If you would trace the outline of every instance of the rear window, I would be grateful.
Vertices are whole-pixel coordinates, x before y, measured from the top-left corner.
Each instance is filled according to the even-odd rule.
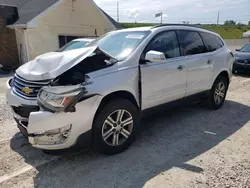
[[[177,31],[177,33],[180,45],[183,55],[193,55],[203,53],[205,52],[205,47],[203,43],[202,39],[199,34],[199,33],[194,31],[190,31],[180,30],[181,31]]]
[[[223,47],[224,45],[221,39],[217,36],[212,34],[206,33],[200,32],[202,33],[200,33],[204,41],[206,48],[208,52],[212,52],[217,50]]]

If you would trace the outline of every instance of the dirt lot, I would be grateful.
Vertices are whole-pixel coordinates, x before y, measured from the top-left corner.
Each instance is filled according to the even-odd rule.
[[[7,77],[0,78],[0,181],[0,188],[11,187],[89,187],[93,188],[98,187],[169,187],[177,188],[180,187],[201,187],[203,188],[214,187],[222,188],[227,187],[250,187],[250,152],[249,148],[250,144],[250,78],[246,77],[238,76],[233,78],[225,105],[219,111],[211,111],[198,106],[180,107],[170,111],[165,111],[142,121],[142,128],[141,133],[136,141],[130,149],[125,152],[115,156],[106,156],[90,152],[65,154],[62,156],[52,156],[44,154],[42,151],[32,148],[18,131],[11,117],[10,110],[5,104],[4,89]]]

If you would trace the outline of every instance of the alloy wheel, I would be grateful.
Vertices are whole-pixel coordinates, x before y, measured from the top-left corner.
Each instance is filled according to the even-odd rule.
[[[133,128],[133,118],[131,114],[127,111],[123,109],[119,109],[111,113],[106,119],[103,124],[102,129],[102,135],[103,139],[106,143],[107,144],[111,146],[118,146],[122,144],[128,139],[132,132]]]
[[[214,100],[216,104],[221,104],[223,101],[225,97],[226,91],[226,87],[224,83],[225,82],[219,82],[216,87],[215,89],[214,96]]]

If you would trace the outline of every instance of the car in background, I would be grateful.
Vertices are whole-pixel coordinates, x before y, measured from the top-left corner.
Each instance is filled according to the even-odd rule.
[[[95,40],[94,38],[77,38],[79,39],[75,39],[63,46],[59,49],[57,51],[45,53],[38,56],[35,58],[37,59],[49,56],[50,55],[52,55],[58,53],[74,50],[79,49],[84,47],[91,42]]]
[[[66,51],[73,50],[85,47],[88,44],[94,40],[95,39],[85,38],[80,38],[73,40],[62,47],[58,50],[57,51],[57,52],[61,52]]]
[[[236,49],[235,57],[236,59],[233,65],[233,71],[234,73],[250,71],[250,43],[248,44],[247,44],[243,47],[240,49]]]

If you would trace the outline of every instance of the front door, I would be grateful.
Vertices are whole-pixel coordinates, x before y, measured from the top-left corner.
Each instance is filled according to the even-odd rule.
[[[139,66],[141,70],[142,94],[142,110],[162,104],[179,99],[183,98],[185,96],[186,88],[186,76],[187,74],[186,69],[187,65],[186,64],[181,56],[178,42],[177,37],[175,31],[166,31],[157,35],[149,44],[146,48],[142,56],[144,56],[147,52],[152,50],[164,53],[166,59],[159,62],[150,62]]]

